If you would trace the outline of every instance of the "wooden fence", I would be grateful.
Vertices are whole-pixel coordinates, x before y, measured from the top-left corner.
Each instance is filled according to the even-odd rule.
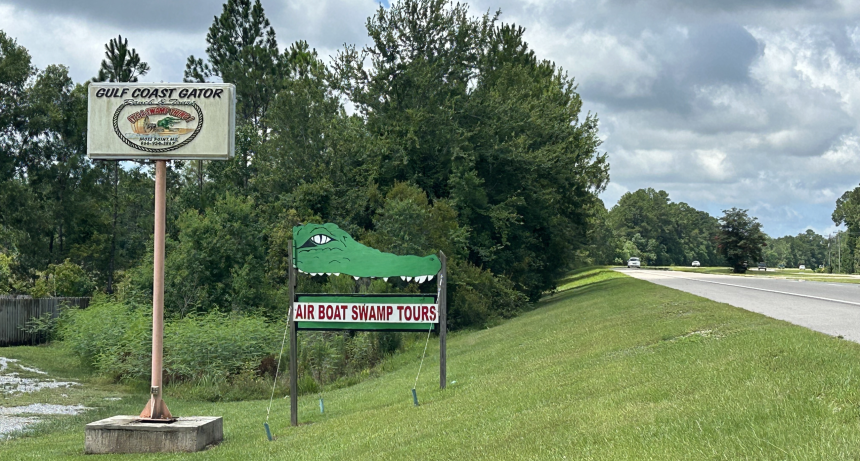
[[[23,329],[28,320],[48,314],[55,318],[59,313],[61,306],[73,306],[84,308],[88,306],[90,298],[44,298],[30,299],[0,298],[0,346],[24,345],[26,344],[33,345],[46,342],[47,338],[42,334],[27,334]]]

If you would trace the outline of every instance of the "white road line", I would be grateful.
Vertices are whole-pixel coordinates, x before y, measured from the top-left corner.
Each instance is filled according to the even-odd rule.
[[[807,298],[852,305],[860,307],[860,303],[836,299],[820,297],[809,295],[766,289],[733,284],[726,283],[685,277],[672,275],[671,277],[666,274],[657,274],[666,276],[670,278],[678,278],[688,280],[721,285],[743,288],[760,291],[780,294]]]

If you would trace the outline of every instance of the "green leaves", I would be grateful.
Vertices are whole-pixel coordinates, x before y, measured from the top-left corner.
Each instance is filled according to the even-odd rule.
[[[734,208],[724,211],[724,215],[720,219],[719,250],[736,274],[745,272],[748,266],[753,265],[762,260],[762,249],[766,243],[767,237],[761,230],[761,224],[757,222],[757,219],[748,215],[746,210]]]
[[[120,34],[116,39],[111,39],[105,46],[105,53],[106,59],[102,60],[98,74],[93,80],[95,82],[137,82],[139,77],[146,75],[150,69],[148,63],[142,61],[134,48],[128,49],[128,39],[123,39]]]

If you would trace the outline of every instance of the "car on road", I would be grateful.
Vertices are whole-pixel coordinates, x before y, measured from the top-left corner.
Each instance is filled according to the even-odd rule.
[[[803,270],[807,269],[805,267],[805,265],[799,265],[799,270]]]
[[[634,267],[639,268],[641,267],[639,258],[637,257],[632,257],[628,260],[627,265],[627,267],[630,268]]]
[[[758,270],[763,270],[767,271],[767,267],[766,262],[759,262],[758,265]]]
[[[699,267],[701,266],[699,261],[693,261],[692,263],[692,267]]]

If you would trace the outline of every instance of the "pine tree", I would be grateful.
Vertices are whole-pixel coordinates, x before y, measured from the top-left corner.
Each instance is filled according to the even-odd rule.
[[[98,75],[92,80],[96,82],[137,82],[139,77],[146,75],[149,72],[150,68],[147,62],[143,62],[134,48],[128,49],[128,39],[123,39],[120,34],[116,39],[111,39],[105,46],[105,55],[106,59],[102,60]]]
[[[143,62],[134,48],[128,49],[128,39],[123,39],[120,34],[116,39],[111,39],[105,46],[105,58],[101,63],[98,75],[92,80],[98,82],[137,82],[139,77],[147,74],[150,68],[147,62]],[[113,275],[115,263],[117,224],[119,161],[113,161],[113,198],[112,203],[113,213],[111,237],[111,250],[108,273],[107,292],[113,293]]]

